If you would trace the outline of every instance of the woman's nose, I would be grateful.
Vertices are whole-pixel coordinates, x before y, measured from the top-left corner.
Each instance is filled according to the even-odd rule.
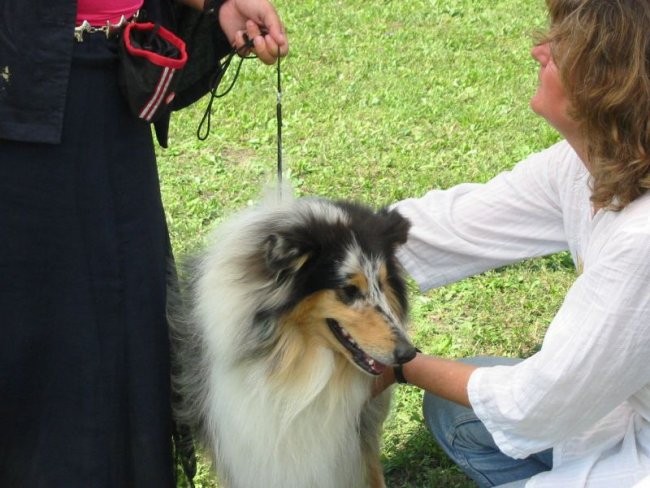
[[[550,58],[550,48],[549,43],[539,44],[534,46],[531,50],[531,56],[541,64],[543,65],[547,64]]]

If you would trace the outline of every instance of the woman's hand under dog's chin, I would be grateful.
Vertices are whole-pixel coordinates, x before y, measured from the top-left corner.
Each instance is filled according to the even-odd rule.
[[[397,382],[395,374],[395,367],[387,366],[382,374],[375,378],[371,392],[371,397],[373,398],[379,395],[387,389]],[[418,352],[414,357],[405,363],[401,364],[402,374],[406,380],[404,370],[405,366],[414,362],[421,353]]]
[[[402,365],[402,374],[407,383],[427,391],[433,394],[467,407],[471,407],[468,395],[468,385],[470,376],[478,367],[461,361],[431,356],[418,352],[415,357]],[[372,397],[377,396],[396,382],[394,367],[387,367],[385,371],[375,379],[371,392]]]
[[[373,384],[371,391],[371,397],[373,398],[379,395],[396,382],[394,371],[392,367],[386,367],[383,373],[375,378]]]

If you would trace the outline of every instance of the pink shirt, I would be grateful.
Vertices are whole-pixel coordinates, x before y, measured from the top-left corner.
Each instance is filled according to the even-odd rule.
[[[122,15],[129,19],[143,4],[143,0],[78,0],[77,11],[77,19],[76,24],[79,25],[86,19],[91,25],[98,26],[106,25],[107,20],[113,24],[118,23]]]

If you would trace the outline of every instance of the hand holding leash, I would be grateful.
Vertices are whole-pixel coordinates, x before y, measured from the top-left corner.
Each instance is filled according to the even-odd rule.
[[[223,31],[231,43],[243,56],[252,52],[263,62],[268,65],[275,63],[278,57],[284,57],[288,52],[288,43],[283,26],[277,13],[272,5],[266,0],[227,0],[214,12]],[[251,40],[252,46],[248,43],[247,40]]]

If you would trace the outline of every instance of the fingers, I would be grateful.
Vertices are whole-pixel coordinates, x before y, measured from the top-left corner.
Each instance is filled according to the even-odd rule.
[[[254,38],[254,51],[260,61],[268,65],[275,63],[281,54],[277,44],[270,34],[262,36],[258,36]]]
[[[288,51],[288,46],[285,35],[278,25],[273,24],[267,28],[262,28],[255,22],[251,20],[246,20],[246,31],[237,31],[235,42],[239,54],[243,56],[248,54],[252,51],[260,60],[266,64],[272,64],[276,62],[278,57],[282,57],[286,55]]]
[[[288,45],[283,26],[275,10],[272,7],[267,13],[262,20],[263,30],[265,31],[265,35],[270,37],[275,43],[276,47],[280,47],[280,56],[285,56],[288,51]]]

